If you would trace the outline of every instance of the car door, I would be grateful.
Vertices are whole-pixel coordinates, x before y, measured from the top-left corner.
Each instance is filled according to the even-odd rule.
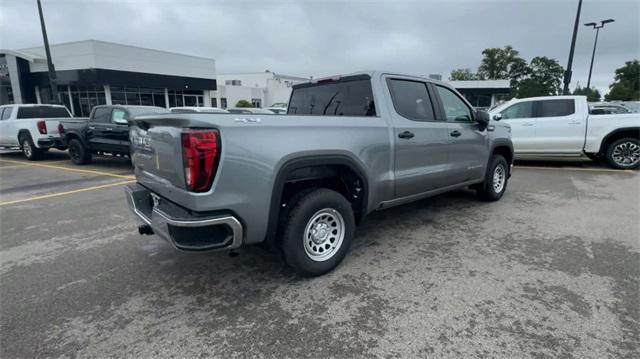
[[[111,123],[111,113],[112,109],[109,107],[95,107],[90,117],[86,132],[86,138],[92,149],[100,151],[109,151],[113,141],[110,137],[109,133],[112,126]]]
[[[396,199],[419,194],[443,187],[448,183],[447,179],[450,169],[447,159],[448,142],[447,135],[448,126],[446,122],[436,119],[433,102],[427,89],[427,83],[413,79],[398,77],[392,77],[385,79],[391,95],[390,103],[393,132],[393,138],[395,142],[395,187]]]
[[[534,101],[521,101],[509,106],[499,112],[502,121],[504,121],[510,125],[511,129],[512,141],[514,148],[514,153],[529,153],[534,152],[536,148],[535,144],[536,138],[536,119],[534,113]]]
[[[114,108],[111,114],[111,133],[109,134],[112,139],[114,143],[113,150],[119,153],[125,154],[129,154],[130,150],[129,135],[129,128],[127,120],[129,116],[128,112],[124,109],[120,108]]]
[[[440,112],[437,116],[443,118],[448,124],[449,147],[448,154],[448,162],[453,168],[449,178],[450,184],[455,184],[484,178],[485,168],[489,157],[488,136],[488,128],[483,128],[474,120],[475,114],[472,108],[460,95],[450,88],[434,83],[431,88],[435,90],[434,96],[438,101]]]
[[[539,153],[568,154],[577,154],[581,153],[584,145],[586,124],[586,116],[581,116],[576,109],[576,104],[574,99],[570,98],[552,99],[539,100],[534,102],[535,122],[535,140],[532,146],[533,151]]]
[[[7,106],[0,108],[0,145],[10,145],[10,131],[9,127],[10,125],[8,121],[12,111],[12,106]]]

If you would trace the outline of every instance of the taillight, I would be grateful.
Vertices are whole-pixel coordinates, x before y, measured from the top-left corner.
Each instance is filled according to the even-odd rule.
[[[37,128],[40,134],[47,134],[47,131],[46,122],[41,120],[37,122]]]
[[[190,130],[181,134],[184,171],[187,189],[194,192],[204,192],[210,189],[218,165],[219,155],[218,132],[214,130]]]

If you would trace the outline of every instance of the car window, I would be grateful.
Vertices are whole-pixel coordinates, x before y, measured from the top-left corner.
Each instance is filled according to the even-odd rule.
[[[462,99],[451,90],[442,86],[437,85],[436,87],[441,100],[447,121],[464,122],[473,122],[473,116],[471,110]]]
[[[148,106],[150,107],[130,107],[127,109],[132,117],[144,115],[161,114],[170,113],[167,109],[160,107],[154,107]]]
[[[397,79],[389,79],[388,83],[394,107],[397,113],[406,118],[417,121],[431,121],[435,120],[432,102],[427,91],[427,86],[425,82]]]
[[[537,117],[556,117],[567,116],[575,113],[575,104],[573,99],[560,99],[556,100],[550,100],[536,101],[537,107]]]
[[[1,120],[5,120],[9,118],[11,113],[12,109],[11,107],[7,107],[2,109],[2,113],[0,119]]]
[[[111,122],[113,123],[117,123],[116,121],[120,120],[124,120],[126,116],[126,112],[124,110],[120,109],[113,109],[113,111],[111,117]]]
[[[68,118],[72,116],[70,114],[65,107],[43,106],[29,106],[27,107],[19,107],[16,118],[18,119],[45,118]]]
[[[376,116],[373,94],[370,81],[369,79],[362,80],[358,79],[342,79],[336,81],[315,83],[294,87],[288,109],[288,114],[309,115],[334,116],[363,116],[367,117]]]
[[[111,112],[111,108],[107,107],[96,107],[94,111],[93,115],[91,119],[91,122],[100,123],[108,123],[109,121],[109,117]]]
[[[530,118],[534,117],[533,114],[533,101],[526,101],[524,102],[520,102],[508,107],[499,113],[502,115],[502,119],[511,119]]]

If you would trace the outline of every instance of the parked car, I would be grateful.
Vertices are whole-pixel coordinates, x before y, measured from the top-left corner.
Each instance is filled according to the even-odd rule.
[[[606,158],[611,167],[622,169],[637,168],[640,163],[640,114],[633,113],[590,116],[586,96],[548,96],[513,100],[491,111],[492,119],[511,124],[514,151],[517,158],[545,155],[558,156],[586,156],[592,159]]]
[[[269,107],[264,109],[273,112],[271,113],[278,114],[285,114],[287,113],[287,109],[286,108],[274,107]]]
[[[426,78],[378,72],[366,72],[320,80],[293,86],[287,115],[253,116],[241,122],[237,116],[212,114],[201,116],[182,114],[145,116],[131,120],[132,156],[137,182],[126,187],[128,205],[143,224],[138,228],[141,234],[158,234],[178,249],[187,251],[228,250],[265,241],[282,252],[287,263],[305,276],[321,275],[335,268],[345,256],[354,236],[355,226],[371,212],[410,202],[452,190],[473,187],[483,200],[498,201],[505,192],[513,158],[509,127],[504,123],[490,123],[487,112],[477,112],[451,85]]]
[[[215,107],[173,107],[168,110],[173,113],[229,113],[227,110]]]
[[[627,108],[619,104],[607,103],[597,103],[589,105],[591,115],[592,114],[611,114],[628,113],[632,112]]]
[[[626,108],[631,112],[638,113],[640,113],[640,101],[626,101],[622,102],[619,102],[618,104]]]
[[[128,120],[136,116],[147,114],[169,113],[166,109],[161,107],[147,106],[101,105],[93,108],[89,118],[83,122],[60,121],[58,128],[63,144],[68,147],[68,154],[73,163],[79,165],[90,163],[94,154],[125,156],[130,156],[130,148]]]
[[[266,114],[270,115],[274,114],[274,113],[268,110],[261,108],[228,108],[226,109],[229,113],[238,114]]]
[[[28,160],[36,160],[40,158],[42,154],[51,148],[66,149],[62,141],[58,132],[58,124],[60,120],[75,121],[81,121],[85,119],[75,118],[75,120],[65,106],[57,105],[34,104],[20,104],[16,105],[6,105],[0,106],[0,147],[9,148],[20,148],[25,156]]]
[[[274,103],[269,107],[272,108],[276,108],[287,109],[288,105],[287,103]]]

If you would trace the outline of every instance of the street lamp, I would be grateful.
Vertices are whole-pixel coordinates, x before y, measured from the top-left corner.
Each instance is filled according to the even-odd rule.
[[[616,21],[613,19],[606,19],[608,20],[604,20],[600,21],[600,25],[594,22],[592,22],[584,24],[586,26],[590,26],[596,29],[596,34],[594,44],[591,61],[588,79],[587,86],[587,88],[590,88],[590,83],[591,79],[594,60],[596,49],[599,31],[599,29],[603,28],[605,24],[610,23]]]

